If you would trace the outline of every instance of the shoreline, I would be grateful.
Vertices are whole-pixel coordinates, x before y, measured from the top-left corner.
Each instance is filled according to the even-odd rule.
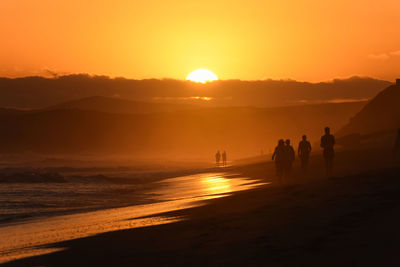
[[[183,266],[188,265],[200,266],[241,265],[245,263],[252,265],[287,266],[306,264],[310,266],[337,266],[341,264],[357,266],[375,266],[366,264],[371,256],[378,258],[386,251],[375,251],[382,245],[374,242],[369,238],[392,238],[388,236],[366,236],[372,227],[377,227],[381,231],[393,231],[400,220],[400,216],[392,217],[400,208],[400,200],[397,196],[400,191],[400,182],[397,178],[400,169],[379,170],[374,173],[340,177],[294,185],[264,187],[236,193],[228,197],[210,200],[205,205],[157,214],[157,217],[185,219],[156,226],[146,226],[134,229],[120,230],[58,243],[42,247],[46,249],[63,250],[52,253],[5,263],[4,266],[32,265],[61,266],[108,265],[115,263],[121,266],[136,264],[150,266],[158,266],[164,264]],[[392,258],[379,260],[386,266],[390,266]],[[326,258],[336,254],[340,255],[326,263]],[[391,218],[392,222],[383,221],[379,218]],[[393,228],[386,229],[380,225],[383,223]]]
[[[171,178],[160,181],[149,195],[154,195],[154,201],[143,204],[129,205],[123,207],[98,209],[93,211],[78,212],[56,216],[38,217],[2,225],[0,227],[0,263],[29,256],[39,255],[54,250],[43,250],[42,246],[50,245],[54,243],[67,241],[73,239],[83,238],[94,235],[124,229],[131,229],[139,227],[151,226],[173,222],[181,220],[179,216],[171,217],[159,215],[161,214],[203,205],[210,199],[225,197],[236,191],[241,191],[263,185],[254,181],[250,181],[246,178],[232,177],[225,173],[203,173],[199,174]]]
[[[397,251],[395,246],[388,250],[381,248],[381,242],[400,242],[400,236],[379,234],[385,232],[395,232],[400,221],[400,194],[400,168],[386,157],[377,157],[375,149],[367,151],[345,151],[337,154],[336,169],[336,176],[331,178],[321,177],[320,159],[313,158],[310,177],[300,179],[294,171],[293,179],[285,184],[266,186],[234,193],[227,197],[205,200],[204,205],[157,213],[143,218],[150,220],[153,216],[179,220],[164,224],[108,232],[96,235],[47,245],[42,248],[49,249],[63,249],[62,251],[21,259],[4,264],[4,266],[33,265],[60,266],[81,265],[109,265],[130,266],[134,264],[149,266],[170,265],[181,266],[192,265],[197,266],[246,265],[291,266],[295,265],[326,266],[350,265],[357,266],[368,266],[369,261],[380,259],[381,263],[386,266],[396,266],[400,261],[393,258]],[[264,182],[275,181],[272,162],[232,167],[232,171],[254,179],[260,179]],[[374,227],[378,228],[373,235],[369,234]],[[380,218],[391,218],[390,223]],[[326,263],[326,258],[333,259]]]
[[[160,172],[161,171],[145,172],[129,172],[123,173],[112,170],[108,172],[98,173],[91,173],[91,167],[88,171],[80,170],[80,174],[74,173],[58,173],[49,176],[57,176],[56,180],[49,179],[46,171],[42,169],[21,168],[13,169],[0,169],[0,181],[2,175],[11,175],[16,177],[22,173],[22,177],[29,170],[29,176],[21,182],[10,180],[13,182],[0,182],[0,191],[3,195],[2,201],[8,202],[7,195],[9,192],[11,197],[19,190],[22,198],[28,197],[31,190],[31,186],[42,192],[47,191],[56,193],[57,187],[70,187],[69,190],[81,192],[81,188],[92,188],[94,191],[85,197],[85,192],[77,193],[76,198],[80,200],[81,194],[84,198],[79,205],[75,207],[64,206],[54,209],[58,203],[39,202],[37,205],[48,205],[50,210],[23,214],[16,214],[12,216],[1,215],[0,220],[0,226],[22,222],[27,220],[44,218],[115,208],[147,204],[158,202],[158,199],[151,199],[151,192],[162,186],[162,181],[177,177],[200,174],[210,172],[226,172],[230,168],[212,168],[190,169],[175,170]],[[30,208],[33,202],[26,202],[27,208],[23,206],[19,207],[25,209]],[[95,203],[100,199],[107,198],[108,202]],[[39,181],[32,181],[32,177],[38,179]],[[28,196],[21,190],[27,190]],[[39,196],[34,195],[33,201]],[[60,182],[60,176],[65,180]],[[61,194],[57,196],[52,197],[61,198]],[[44,193],[42,197],[47,197]],[[9,190],[17,190],[16,192]]]

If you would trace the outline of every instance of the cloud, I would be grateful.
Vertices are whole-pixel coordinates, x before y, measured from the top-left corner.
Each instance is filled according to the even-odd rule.
[[[369,53],[368,58],[376,60],[386,60],[392,57],[400,56],[400,50],[396,50],[398,51],[387,52],[389,53],[370,54]]]
[[[370,54],[367,56],[371,59],[382,60],[387,60],[390,56],[386,53],[383,53],[379,54]]]
[[[43,71],[47,78],[47,76],[49,76],[55,78],[57,78],[59,75],[57,72],[46,68],[44,68]]]
[[[370,100],[369,98],[361,97],[359,98],[342,98],[322,99],[311,99],[309,100],[305,99],[290,101],[288,101],[288,103],[295,104],[317,104],[336,103],[345,103],[364,102]]]
[[[394,51],[390,53],[390,55],[395,56],[400,56],[400,50],[396,50],[398,51]]]

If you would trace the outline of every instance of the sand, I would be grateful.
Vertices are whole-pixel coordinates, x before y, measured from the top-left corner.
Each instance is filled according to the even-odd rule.
[[[198,174],[187,175],[161,180],[151,184],[153,188],[148,190],[145,194],[138,195],[148,199],[147,204],[134,203],[120,207],[106,207],[91,211],[83,211],[58,215],[41,215],[23,220],[15,220],[0,225],[0,264],[5,262],[61,250],[63,249],[46,248],[47,246],[56,243],[95,235],[112,231],[158,225],[180,221],[181,217],[171,216],[158,216],[158,214],[181,210],[206,204],[205,200],[227,196],[233,192],[245,190],[263,185],[263,183],[242,178],[237,175],[232,175],[223,172],[219,173],[207,172]],[[133,196],[139,193],[135,190],[129,190]],[[125,199],[129,203],[125,193],[121,198],[121,202]],[[37,190],[36,186],[31,190]],[[64,199],[61,194],[60,200]]]
[[[278,184],[272,174],[274,164],[266,162],[232,168],[232,172],[248,177],[258,178],[269,184],[262,187],[236,193],[227,197],[207,200],[207,205],[197,206],[155,215],[165,218],[180,218],[180,220],[166,224],[109,232],[83,238],[48,245],[44,248],[59,251],[45,255],[35,256],[10,262],[4,266],[26,265],[31,266],[89,266],[94,265],[111,266],[251,266],[399,266],[400,260],[397,255],[400,242],[400,182],[399,177],[400,169],[390,158],[388,151],[382,150],[338,152],[335,166],[336,170],[333,178],[325,178],[319,154],[312,158],[312,169],[307,177],[301,177],[296,168],[291,179],[284,184]]]

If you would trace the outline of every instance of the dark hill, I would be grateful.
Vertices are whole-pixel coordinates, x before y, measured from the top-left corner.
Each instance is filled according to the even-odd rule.
[[[339,131],[338,135],[343,136],[351,134],[359,134],[363,135],[381,132],[395,131],[398,128],[400,128],[400,85],[392,85],[381,92],[374,98],[359,112],[350,120],[350,122]]]
[[[110,113],[130,114],[149,113],[169,112],[181,110],[186,110],[196,108],[198,107],[195,105],[174,104],[162,103],[150,103],[134,101],[118,98],[98,96],[94,96],[81,99],[69,101],[56,105],[46,108],[46,110],[88,110],[105,112]]]
[[[275,108],[257,108],[243,107],[198,109],[159,113],[135,114],[121,114],[84,110],[53,110],[19,113],[0,114],[0,151],[4,153],[26,152],[72,154],[88,153],[103,154],[127,154],[137,157],[166,158],[179,157],[188,159],[201,158],[210,158],[217,149],[227,149],[230,159],[234,158],[259,154],[262,148],[266,154],[270,152],[279,138],[291,138],[296,146],[302,134],[306,133],[312,142],[318,140],[324,127],[329,124],[334,130],[342,127],[349,117],[359,111],[365,103],[354,103],[328,104],[295,106]]]
[[[18,114],[26,112],[28,112],[31,110],[23,110],[8,108],[4,108],[0,107],[0,114]]]

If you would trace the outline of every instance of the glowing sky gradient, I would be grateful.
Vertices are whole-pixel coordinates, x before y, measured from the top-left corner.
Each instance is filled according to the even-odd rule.
[[[217,0],[192,1],[184,0],[143,1],[121,0],[70,0],[66,1],[42,0],[1,0],[0,5],[0,76],[45,75],[49,70],[61,73],[85,73],[136,78],[171,78],[184,79],[192,71],[199,68],[206,68],[217,74],[220,79],[241,79],[250,80],[270,78],[288,78],[311,81],[327,80],[332,78],[356,75],[377,77],[391,80],[400,75],[400,2],[396,0],[341,0],[329,1],[311,0],[253,1],[231,0],[227,1]]]

